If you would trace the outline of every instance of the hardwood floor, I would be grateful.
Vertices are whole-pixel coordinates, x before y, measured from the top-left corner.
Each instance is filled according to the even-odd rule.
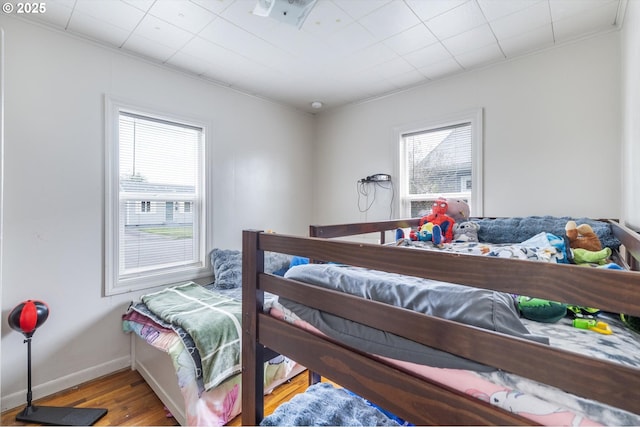
[[[75,407],[104,408],[108,410],[107,414],[95,423],[96,426],[173,426],[178,425],[175,419],[166,413],[164,406],[138,372],[127,369],[50,396],[32,401],[33,406],[52,406]],[[270,414],[281,403],[288,400],[294,395],[306,390],[308,378],[305,372],[294,378],[289,382],[280,386],[269,395],[265,396],[265,415]],[[25,405],[1,413],[0,425],[5,426],[34,425],[16,421],[15,416],[22,411]],[[234,426],[241,426],[241,417],[237,417],[227,425]]]

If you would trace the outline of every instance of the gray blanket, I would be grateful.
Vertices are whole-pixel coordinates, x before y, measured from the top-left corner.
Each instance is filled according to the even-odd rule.
[[[511,295],[499,292],[384,272],[330,264],[309,264],[290,268],[285,277],[409,309],[430,315],[547,344],[548,338],[531,334],[521,321]],[[495,369],[476,362],[419,344],[413,341],[317,310],[280,297],[281,304],[326,334],[360,350],[396,359],[443,368],[453,368],[486,371]]]

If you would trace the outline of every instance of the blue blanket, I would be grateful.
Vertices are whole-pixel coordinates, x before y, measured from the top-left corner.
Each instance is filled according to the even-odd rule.
[[[609,247],[616,250],[621,244],[619,240],[614,236],[609,223],[585,218],[558,217],[548,216],[530,216],[528,217],[521,217],[486,219],[472,220],[480,225],[478,233],[478,237],[481,242],[500,243],[516,243],[525,241],[541,232],[551,233],[557,236],[564,236],[566,223],[570,220],[574,220],[578,225],[585,223],[590,225],[602,243],[603,247]]]
[[[361,398],[342,389],[338,389],[327,383],[319,383],[309,387],[306,392],[294,396],[291,400],[280,405],[273,414],[263,419],[260,425],[265,426],[399,426],[398,422],[390,418]]]

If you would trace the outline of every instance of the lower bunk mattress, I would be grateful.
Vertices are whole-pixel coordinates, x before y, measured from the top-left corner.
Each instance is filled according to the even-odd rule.
[[[617,314],[600,313],[597,319],[607,323],[613,333],[606,335],[589,330],[573,327],[572,318],[564,317],[554,322],[542,323],[521,317],[513,295],[446,283],[340,265],[324,264],[294,266],[286,273],[288,278],[361,296],[437,316],[535,341],[629,366],[640,367],[640,335],[625,326]],[[420,345],[414,342],[304,306],[280,297],[269,311],[275,317],[310,331],[339,340],[354,348],[376,355],[390,364],[471,395],[543,425],[640,425],[640,415],[576,396],[544,384]]]
[[[144,296],[141,303],[132,304],[123,317],[123,331],[135,334],[151,346],[169,355],[176,373],[175,380],[184,399],[185,424],[192,426],[219,426],[224,425],[241,413],[241,378],[240,341],[241,289],[214,290],[209,286],[201,286],[194,283],[187,283]],[[264,389],[266,394],[276,386],[303,371],[302,367],[284,356],[278,356],[264,363]],[[228,328],[215,327],[226,323]],[[190,313],[191,319],[185,318],[185,313]]]

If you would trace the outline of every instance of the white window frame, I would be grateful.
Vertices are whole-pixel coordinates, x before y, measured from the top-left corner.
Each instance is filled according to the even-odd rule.
[[[412,133],[423,132],[466,123],[471,123],[472,163],[472,190],[469,197],[471,212],[471,216],[483,216],[483,109],[479,108],[432,119],[405,125],[394,128],[394,151],[396,156],[395,169],[395,175],[397,176],[399,197],[396,203],[396,208],[400,218],[406,218],[411,216],[411,201],[429,201],[434,200],[438,197],[459,197],[459,194],[440,194],[433,197],[425,197],[409,194],[407,174],[408,168],[403,150],[403,136]]]
[[[105,266],[104,296],[107,296],[142,290],[196,279],[212,275],[208,263],[208,256],[212,249],[212,199],[206,196],[212,191],[212,173],[211,124],[204,120],[184,117],[174,113],[169,113],[107,95],[105,101]],[[120,112],[126,112],[172,122],[203,128],[204,138],[200,155],[201,170],[199,198],[191,206],[194,217],[194,224],[197,220],[199,232],[195,237],[199,250],[199,258],[192,264],[154,269],[121,277],[119,267],[121,262],[120,245],[120,223],[119,216],[120,202],[119,179],[119,120]]]

